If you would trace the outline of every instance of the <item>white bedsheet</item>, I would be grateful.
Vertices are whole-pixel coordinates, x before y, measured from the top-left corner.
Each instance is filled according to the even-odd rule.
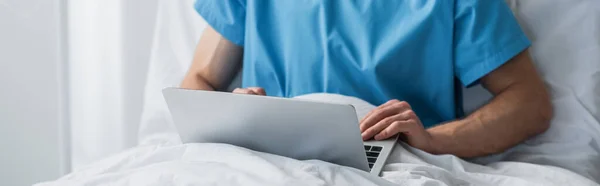
[[[83,168],[56,181],[38,184],[41,186],[66,185],[345,185],[426,185],[430,186],[441,185],[508,185],[512,186],[553,185],[574,185],[579,186],[598,185],[589,179],[566,169],[551,166],[534,164],[525,162],[536,162],[549,165],[558,164],[576,169],[589,174],[599,174],[590,170],[595,168],[600,160],[597,149],[591,148],[590,143],[597,143],[592,139],[578,139],[573,137],[583,138],[589,130],[574,128],[554,128],[558,130],[576,130],[573,136],[554,135],[552,131],[501,155],[489,158],[502,161],[482,165],[471,163],[450,155],[432,155],[404,144],[394,150],[384,170],[382,179],[359,170],[315,160],[301,161],[224,144],[189,144],[163,145],[146,145],[137,147]],[[359,117],[375,106],[365,104],[354,98],[323,94],[315,94],[301,98],[355,104]],[[564,112],[578,112],[576,102],[565,100],[557,100],[556,104],[564,105]],[[559,118],[570,115],[557,115],[555,122],[582,122],[580,121],[564,121]],[[512,162],[518,160],[523,162]]]
[[[102,185],[252,185],[260,186],[275,185],[338,185],[342,186],[355,185],[367,186],[372,185],[424,185],[430,186],[443,185],[487,185],[530,186],[573,185],[578,186],[595,185],[593,182],[569,171],[557,168],[524,163],[510,162],[495,163],[487,166],[481,166],[465,162],[452,156],[434,156],[415,150],[406,150],[402,147],[395,150],[390,161],[395,163],[388,164],[385,168],[383,179],[377,177],[353,168],[344,167],[316,160],[300,161],[273,155],[252,151],[238,147],[222,144],[187,144],[164,147],[152,146],[140,146],[84,168],[53,182],[42,183],[37,186],[46,186],[85,185],[89,186]]]

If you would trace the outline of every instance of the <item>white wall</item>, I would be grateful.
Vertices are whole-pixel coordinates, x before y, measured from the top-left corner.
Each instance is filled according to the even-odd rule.
[[[61,102],[60,95],[60,65],[58,43],[59,16],[58,7],[59,0],[0,0],[0,185],[15,186],[30,185],[36,182],[56,179],[61,173],[59,134]]]

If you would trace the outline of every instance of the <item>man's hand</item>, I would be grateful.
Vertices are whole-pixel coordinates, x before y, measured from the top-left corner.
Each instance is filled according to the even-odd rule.
[[[414,147],[425,150],[431,149],[431,144],[432,140],[431,136],[424,128],[420,120],[407,102],[395,100],[391,100],[373,110],[364,117],[360,122],[360,128],[363,140],[367,140],[373,138],[376,140],[383,140],[391,137],[399,133],[401,133],[405,135],[407,143]]]
[[[259,87],[250,87],[246,88],[237,88],[233,90],[233,93],[242,94],[257,95],[266,96],[266,93],[264,89]]]

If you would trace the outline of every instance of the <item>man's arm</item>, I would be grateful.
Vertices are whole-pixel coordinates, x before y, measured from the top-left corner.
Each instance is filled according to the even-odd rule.
[[[241,67],[243,52],[243,48],[234,44],[222,36],[211,27],[209,25],[203,34],[195,51],[193,62],[181,85],[181,88],[200,90],[223,90],[233,79]]]
[[[494,95],[493,100],[467,117],[463,119],[437,126],[427,130],[431,136],[431,149],[423,149],[435,154],[452,154],[466,158],[487,155],[501,152],[522,142],[530,137],[542,133],[548,129],[553,112],[548,93],[529,56],[528,52],[524,51],[505,64],[481,79],[482,85]]]
[[[466,158],[482,156],[501,152],[524,141],[530,137],[544,132],[549,126],[549,122],[552,117],[552,108],[548,94],[528,55],[526,50],[481,79],[482,85],[495,95],[492,101],[466,118],[441,125],[428,129],[424,128],[420,120],[407,101],[391,100],[368,113],[361,121],[360,127],[364,141],[373,138],[377,140],[386,139],[398,133],[402,133],[406,142],[412,146],[434,154],[451,154]]]

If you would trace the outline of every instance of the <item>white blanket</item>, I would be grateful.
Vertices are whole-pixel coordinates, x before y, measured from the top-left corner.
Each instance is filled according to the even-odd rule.
[[[283,157],[262,153],[224,144],[186,144],[166,147],[150,146],[141,146],[127,151],[84,168],[53,182],[39,184],[39,186],[91,185],[255,185],[259,186],[272,185],[338,185],[342,186],[355,185],[395,185],[391,183],[406,185],[486,185],[529,186],[574,185],[578,186],[595,185],[592,181],[565,170],[557,168],[524,163],[510,162],[495,163],[487,166],[481,166],[465,162],[453,156],[434,156],[409,148],[398,148],[392,155],[391,163],[386,166],[382,179],[359,170],[314,160],[306,161],[299,161]]]
[[[137,147],[83,168],[56,181],[38,184],[39,186],[66,185],[345,185],[394,185],[394,183],[404,185],[508,185],[512,186],[553,185],[574,185],[578,186],[597,185],[593,181],[575,173],[558,167],[519,162],[505,161],[491,163],[484,166],[468,162],[451,155],[432,155],[404,144],[395,149],[383,170],[383,179],[356,169],[332,164],[317,160],[301,161],[224,144],[180,144],[178,145],[149,145]],[[600,160],[594,148],[587,143],[596,143],[593,139],[577,139],[570,141],[563,141],[573,136],[557,136],[549,130],[549,135],[543,135],[533,140],[531,144],[525,144],[492,159],[518,159],[526,162],[536,160],[549,164],[557,163],[586,170],[596,169]],[[354,98],[322,94],[301,97],[303,98],[355,104],[359,116],[374,107]],[[554,103],[565,105],[567,110],[577,111],[575,107],[569,107],[570,102],[566,102]],[[546,142],[541,146],[550,146],[542,148],[535,144],[541,141]],[[554,121],[561,122],[559,114]]]

